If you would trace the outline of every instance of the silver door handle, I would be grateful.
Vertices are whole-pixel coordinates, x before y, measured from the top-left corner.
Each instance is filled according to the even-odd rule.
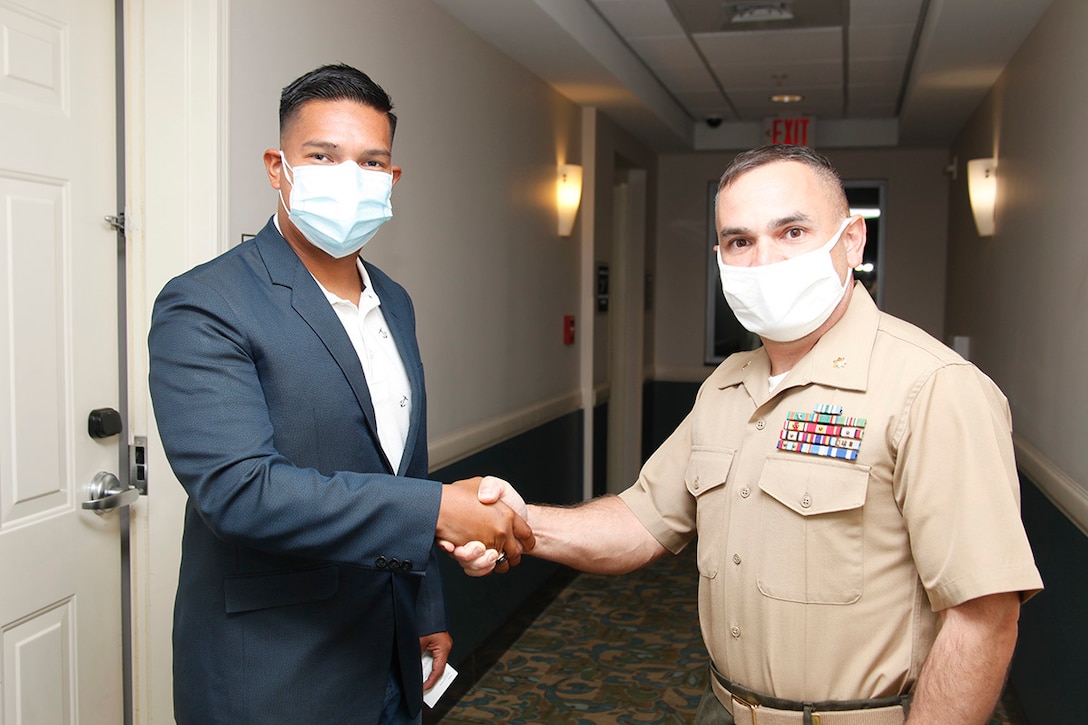
[[[112,473],[100,471],[94,477],[88,486],[89,500],[82,503],[82,508],[102,512],[134,504],[139,498],[139,490],[133,487],[122,488],[119,479]]]

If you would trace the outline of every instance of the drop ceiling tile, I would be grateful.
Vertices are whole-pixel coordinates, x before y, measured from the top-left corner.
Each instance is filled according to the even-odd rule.
[[[693,35],[694,40],[712,66],[735,63],[775,63],[785,58],[793,62],[828,61],[839,61],[842,57],[842,28],[815,28],[790,30],[737,32]]]
[[[843,80],[842,65],[838,62],[817,62],[799,63],[779,61],[762,65],[740,64],[717,65],[712,68],[723,86],[729,89],[762,88],[778,86],[787,91],[793,88],[814,85],[822,86],[840,84]]]
[[[922,0],[850,0],[850,25],[855,28],[886,25],[905,24],[913,27],[917,24],[921,10]]]
[[[718,86],[708,71],[704,68],[671,68],[658,66],[651,69],[655,76],[667,87],[673,92],[686,91],[702,91],[720,93]]]
[[[893,26],[875,26],[862,29],[851,28],[849,34],[849,52],[852,59],[869,58],[907,57],[910,53],[915,27],[906,25],[895,25]]]

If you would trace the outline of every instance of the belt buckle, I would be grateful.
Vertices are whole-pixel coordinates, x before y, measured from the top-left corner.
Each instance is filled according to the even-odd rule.
[[[740,705],[747,709],[751,715],[752,725],[758,725],[757,714],[758,705],[753,704],[731,692],[729,692],[731,698],[733,702],[734,708],[738,705]]]
[[[810,716],[812,725],[821,725],[821,717],[819,713],[811,713]]]

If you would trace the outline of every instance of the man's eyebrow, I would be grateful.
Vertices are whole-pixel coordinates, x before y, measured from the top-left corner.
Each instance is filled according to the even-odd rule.
[[[813,223],[813,218],[808,215],[801,212],[796,212],[774,219],[766,225],[766,229],[778,229],[782,227],[801,222],[809,224]],[[756,233],[751,229],[746,227],[726,227],[719,231],[719,237],[734,236],[751,236]]]
[[[334,142],[321,140],[307,140],[300,145],[305,148],[314,148],[328,151],[332,151],[340,149],[340,145]],[[362,155],[368,157],[380,157],[391,158],[391,150],[384,148],[366,149]]]
[[[719,237],[738,235],[751,235],[752,233],[750,229],[741,227],[727,227],[729,228],[724,228],[719,231]]]
[[[315,140],[309,140],[300,144],[304,147],[311,147],[330,150],[334,150],[340,147],[339,145],[331,141]]]
[[[785,226],[801,222],[810,224],[814,223],[814,219],[808,215],[801,212],[794,212],[794,213],[781,217],[772,221],[767,227],[771,229],[776,229]]]

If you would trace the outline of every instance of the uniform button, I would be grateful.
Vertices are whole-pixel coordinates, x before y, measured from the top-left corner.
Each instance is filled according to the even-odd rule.
[[[802,498],[800,503],[803,508],[808,508],[811,506],[812,502],[811,498],[809,494],[805,494]]]
[[[733,562],[738,565],[741,563],[741,558],[739,554],[734,554],[733,557]]]
[[[747,498],[750,494],[751,492],[749,486],[745,486],[740,490],[740,494],[742,498]]]
[[[379,556],[375,561],[375,565],[379,568],[383,569],[387,567],[388,562],[384,556]]]
[[[394,570],[400,569],[401,563],[397,558],[391,558],[388,563],[389,567]]]
[[[403,571],[411,571],[413,568],[413,563],[409,560],[405,560],[401,562],[401,567]]]
[[[739,638],[741,633],[740,628],[734,625],[730,630],[731,635],[735,638]]]
[[[693,488],[698,491],[700,484],[700,477],[696,476],[693,481]]]
[[[762,420],[757,421],[756,426],[757,430],[763,430],[766,426],[765,420],[760,419]]]

